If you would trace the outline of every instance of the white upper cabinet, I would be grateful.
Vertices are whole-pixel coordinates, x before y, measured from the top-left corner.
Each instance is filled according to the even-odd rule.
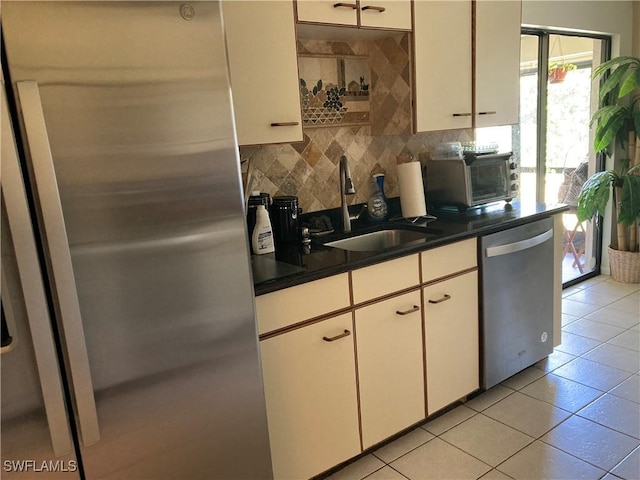
[[[356,0],[352,0],[343,2],[338,2],[334,0],[297,0],[296,4],[297,10],[297,20],[301,22],[320,23],[357,26],[358,22],[358,8]]]
[[[411,17],[411,1],[397,0],[366,1],[360,0],[360,16],[361,26],[366,27],[386,28],[391,29],[408,30],[412,30]]]
[[[521,1],[508,1],[476,0],[476,31],[476,127],[483,127],[518,123],[519,119],[520,45],[521,31]]]
[[[514,124],[518,122],[519,100],[519,77],[521,6],[521,0],[432,1],[428,0],[414,0],[414,61],[415,79],[414,92],[415,130],[419,132]],[[473,84],[472,55],[475,55],[475,85]],[[475,4],[475,20],[472,13],[472,4]],[[475,93],[475,106],[472,99]]]
[[[333,0],[296,0],[298,22],[338,25],[357,26],[369,28],[375,28],[401,30],[411,30],[411,2],[407,0],[382,0],[378,1],[352,0],[341,2]]]
[[[414,0],[414,62],[415,74],[414,97],[415,127],[417,132],[453,129],[472,128],[472,42],[471,33],[472,11],[470,1],[446,1]]]
[[[235,120],[239,145],[299,142],[303,140],[298,75],[293,3],[284,1],[241,1],[227,0],[222,3],[229,63]]]

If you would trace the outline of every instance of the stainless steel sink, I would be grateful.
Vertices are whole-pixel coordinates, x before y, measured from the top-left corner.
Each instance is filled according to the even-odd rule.
[[[428,233],[408,230],[392,229],[388,229],[359,235],[347,238],[326,243],[324,245],[345,250],[354,251],[378,251],[402,245],[406,245],[410,243],[416,243],[423,242],[428,235]]]

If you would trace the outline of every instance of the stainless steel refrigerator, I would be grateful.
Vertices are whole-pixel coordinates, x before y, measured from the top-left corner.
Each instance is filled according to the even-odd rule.
[[[272,478],[265,405],[260,367],[249,254],[220,4],[215,1],[28,1],[2,1],[3,79],[1,135],[3,348],[0,357],[2,478],[255,479]]]

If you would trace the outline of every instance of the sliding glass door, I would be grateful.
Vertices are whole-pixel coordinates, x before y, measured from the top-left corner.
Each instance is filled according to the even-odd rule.
[[[602,169],[602,160],[593,150],[593,139],[589,124],[591,115],[597,108],[598,83],[591,80],[592,69],[607,58],[609,47],[608,38],[528,29],[522,36],[521,69],[521,100],[520,125],[514,131],[514,144],[518,147],[521,170],[521,199],[550,203],[567,203],[571,208],[563,217],[564,234],[563,282],[568,285],[599,272],[601,245],[601,235],[596,225],[590,222],[578,223],[576,215],[577,196],[584,181],[593,173]]]

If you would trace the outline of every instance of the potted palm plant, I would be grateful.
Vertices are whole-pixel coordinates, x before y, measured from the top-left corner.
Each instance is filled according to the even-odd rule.
[[[621,282],[640,283],[640,255],[638,251],[640,207],[640,95],[637,91],[640,86],[640,57],[620,56],[604,63],[594,70],[592,78],[604,77],[599,96],[599,109],[593,114],[590,125],[596,124],[594,143],[595,151],[611,156],[617,145],[621,145],[624,154],[618,170],[613,169],[595,173],[584,184],[578,197],[578,220],[582,222],[604,214],[612,191],[617,223],[617,235],[609,250],[612,277]]]

